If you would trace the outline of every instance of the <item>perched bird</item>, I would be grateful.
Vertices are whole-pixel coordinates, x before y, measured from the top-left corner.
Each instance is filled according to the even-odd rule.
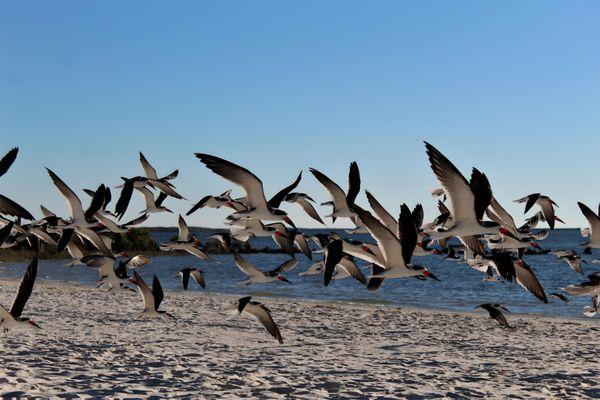
[[[283,340],[279,329],[272,318],[270,310],[266,306],[259,302],[251,301],[252,297],[248,296],[249,297],[244,297],[238,300],[237,312],[241,315],[244,311],[259,321],[272,336],[277,339],[280,344],[282,344]]]
[[[279,280],[290,284],[292,283],[281,274],[286,272],[296,267],[298,262],[294,257],[286,261],[274,269],[266,272],[261,271],[245,260],[236,252],[234,255],[234,262],[243,273],[250,277],[241,283],[247,285],[255,283],[265,283]]]
[[[179,271],[176,275],[181,276],[182,283],[184,290],[187,290],[189,282],[190,276],[204,289],[206,286],[205,280],[203,276],[203,271],[197,268],[191,268],[187,267]]]
[[[25,317],[21,317],[24,308],[32,292],[37,275],[38,261],[37,255],[29,265],[19,285],[16,296],[9,312],[4,307],[0,305],[0,328],[3,328],[5,333],[12,328],[18,329],[31,327],[40,328],[40,326],[35,322]]]
[[[490,317],[498,322],[502,326],[506,328],[511,328],[506,319],[502,311],[503,310],[509,312],[509,311],[504,305],[500,304],[495,304],[485,303],[477,306],[476,308],[480,308],[484,309],[488,312]]]
[[[160,305],[164,297],[162,287],[156,275],[153,276],[152,291],[137,272],[134,270],[134,277],[130,279],[130,283],[136,285],[142,298],[144,308],[142,312],[138,315],[136,319],[142,317],[157,317],[164,315],[174,318],[173,316],[165,311],[159,310]]]

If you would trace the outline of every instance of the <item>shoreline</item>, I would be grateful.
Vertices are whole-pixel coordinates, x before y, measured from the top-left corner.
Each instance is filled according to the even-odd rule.
[[[447,314],[455,314],[461,316],[475,316],[482,315],[487,316],[487,313],[480,310],[455,310],[447,308],[443,308],[406,305],[400,304],[398,305],[388,302],[348,299],[327,300],[319,299],[311,299],[273,294],[267,294],[258,290],[261,294],[252,295],[253,299],[272,300],[279,302],[289,301],[306,305],[333,306],[370,309],[386,309],[402,311]],[[197,297],[210,297],[223,298],[234,301],[248,294],[234,294],[207,290],[197,291],[175,291],[164,289],[165,298],[172,296],[178,296],[194,298]],[[510,312],[505,314],[508,318],[512,317],[533,318],[542,320],[553,321],[558,320],[576,322],[587,321],[595,323],[593,318],[583,316],[579,317],[569,317],[531,312],[527,313],[519,312]],[[84,283],[70,282],[64,282],[56,280],[49,280],[44,282],[36,282],[35,286],[42,286],[46,288],[71,288],[79,290],[93,290],[105,293],[105,289],[98,289],[93,285]],[[17,285],[21,279],[10,279],[0,278],[0,287],[7,283]]]

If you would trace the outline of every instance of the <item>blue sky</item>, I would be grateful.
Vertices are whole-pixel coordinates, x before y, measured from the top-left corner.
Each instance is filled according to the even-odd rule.
[[[600,3],[593,1],[235,1],[157,2],[141,1],[38,1],[0,1],[0,153],[19,145],[19,158],[9,173],[2,178],[1,191],[38,215],[40,203],[64,215],[67,208],[42,167],[49,166],[77,191],[103,183],[118,185],[119,177],[141,174],[137,153],[141,149],[161,174],[178,167],[181,172],[175,184],[190,202],[166,201],[171,209],[184,212],[200,197],[233,187],[203,167],[192,153],[203,152],[218,155],[248,167],[263,179],[268,195],[292,181],[299,170],[305,170],[300,189],[325,202],[328,196],[306,169],[314,166],[345,186],[349,161],[359,162],[364,186],[395,214],[401,203],[424,203],[427,221],[434,217],[435,203],[428,190],[438,185],[428,166],[422,140],[432,142],[467,175],[475,165],[489,176],[496,197],[521,221],[522,209],[510,201],[534,191],[549,194],[561,207],[557,212],[571,227],[585,224],[575,201],[583,201],[594,207],[600,200]],[[190,225],[219,226],[226,213],[204,209],[189,218]],[[175,215],[153,215],[148,225],[175,225]],[[292,205],[287,208],[298,226],[315,225]],[[143,208],[138,198],[130,215]]]

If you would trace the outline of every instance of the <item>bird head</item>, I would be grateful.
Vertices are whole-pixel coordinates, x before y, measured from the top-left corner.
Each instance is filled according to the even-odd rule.
[[[529,243],[529,247],[530,246],[537,249],[542,250],[540,246],[535,242],[533,242],[533,241]]]
[[[292,284],[292,282],[287,279],[283,276],[282,275],[278,275],[277,278],[280,281],[285,282],[289,284]]]

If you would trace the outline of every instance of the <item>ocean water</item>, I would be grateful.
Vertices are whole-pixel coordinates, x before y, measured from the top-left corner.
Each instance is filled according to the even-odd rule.
[[[197,267],[204,271],[207,285],[205,291],[243,296],[248,295],[281,297],[325,301],[360,302],[398,306],[411,306],[463,311],[469,311],[479,304],[489,302],[505,303],[511,311],[519,313],[533,313],[554,316],[582,318],[582,307],[591,303],[588,297],[571,297],[568,304],[552,297],[546,305],[515,283],[482,282],[483,275],[464,264],[434,255],[414,258],[412,262],[429,268],[442,282],[430,280],[422,281],[412,278],[385,280],[378,291],[370,291],[352,278],[332,281],[328,287],[323,286],[321,275],[299,276],[299,272],[304,271],[314,263],[302,254],[296,254],[300,264],[293,270],[285,274],[292,284],[277,281],[265,284],[239,285],[246,277],[234,264],[231,255],[212,255],[210,260],[204,261],[192,256],[171,256],[166,255],[153,257],[150,264],[137,270],[150,283],[153,274],[157,274],[165,291],[179,291],[183,289],[175,272],[186,267]],[[581,282],[585,277],[571,270],[568,265],[551,254],[525,256],[525,261],[534,268],[539,279],[547,294],[558,292],[567,285]],[[50,282],[64,282],[94,286],[98,278],[97,270],[86,266],[64,267],[65,260],[42,260],[39,265],[38,280]],[[539,244],[545,249],[575,249],[581,253],[583,239],[577,229],[561,229],[551,232],[548,238]],[[246,260],[263,270],[273,269],[289,257],[283,254],[258,254],[242,254]],[[28,263],[17,263],[0,263],[0,279],[20,279]],[[583,256],[590,264],[584,266],[585,273],[600,271],[600,265],[590,263],[593,259],[600,258],[600,251],[595,249],[594,254]],[[253,238],[254,248],[275,247],[274,242],[269,238]],[[173,231],[152,232],[158,243],[167,241],[178,232]],[[195,233],[201,241],[212,233],[204,230]],[[203,291],[193,280],[190,284],[189,292]],[[369,240],[369,235],[353,235],[358,240]],[[363,267],[365,275],[369,274],[368,264],[358,262]],[[321,230],[303,230],[307,234],[313,234]],[[320,260],[322,255],[314,254],[314,261]]]

